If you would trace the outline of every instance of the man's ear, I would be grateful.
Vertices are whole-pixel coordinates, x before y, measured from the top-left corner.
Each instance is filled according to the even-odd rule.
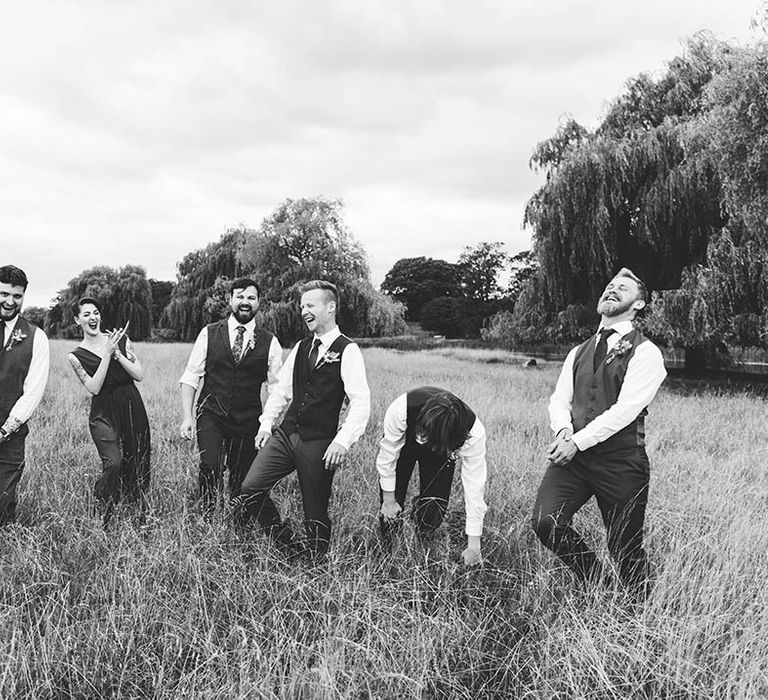
[[[639,311],[646,307],[646,301],[645,301],[641,299],[637,299],[633,304],[633,308],[637,311]]]

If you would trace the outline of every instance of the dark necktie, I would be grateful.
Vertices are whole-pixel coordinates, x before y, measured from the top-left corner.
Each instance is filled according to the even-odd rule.
[[[600,336],[595,349],[593,365],[593,371],[597,371],[598,367],[602,364],[606,357],[607,353],[607,340],[609,336],[616,332],[615,329],[609,328],[604,328],[599,330],[599,336]]]
[[[5,337],[6,325],[4,321],[0,321],[0,352],[4,351],[5,345]]]
[[[317,363],[318,356],[321,343],[320,338],[315,338],[308,359],[310,372],[314,370]]]
[[[245,326],[240,325],[236,327],[237,335],[235,339],[232,351],[235,362],[239,362],[243,351],[244,340]]]

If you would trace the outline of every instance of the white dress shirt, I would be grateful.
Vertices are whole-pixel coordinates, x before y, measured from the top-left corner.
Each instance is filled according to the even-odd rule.
[[[370,412],[370,393],[362,354],[358,345],[352,343],[347,345],[341,357],[340,369],[341,377],[349,404],[347,413],[333,441],[341,445],[347,449],[359,439],[365,430]],[[260,430],[271,432],[274,422],[282,410],[293,398],[293,372],[296,356],[300,343],[296,343],[287,358],[281,370],[276,383],[265,404],[260,421]],[[329,348],[341,334],[338,325],[330,331],[319,337],[320,343],[317,362],[319,364]]]
[[[31,362],[28,372],[23,384],[23,393],[10,410],[9,417],[14,419],[20,424],[27,422],[31,417],[41,400],[47,381],[49,372],[50,352],[48,338],[42,330],[36,327],[34,332]],[[17,316],[6,324],[4,339],[7,345],[16,326],[18,316]]]
[[[487,475],[486,454],[486,431],[480,420],[476,418],[466,441],[455,454],[460,467],[465,502],[466,518],[465,532],[469,536],[481,536],[487,506],[484,500],[484,492]],[[394,492],[396,483],[396,465],[401,451],[406,441],[407,415],[407,394],[403,394],[392,402],[385,414],[383,423],[384,433],[380,443],[376,464],[380,479],[380,484],[383,491]]]
[[[195,342],[185,370],[179,382],[191,386],[196,390],[205,374],[208,340],[208,329],[206,325],[200,332]],[[282,349],[276,337],[273,336],[268,353],[268,367],[267,380],[268,394],[276,383],[278,374],[282,365]],[[229,333],[230,347],[233,347],[237,336],[237,327],[243,325],[246,329],[243,338],[243,348],[244,352],[255,333],[255,320],[251,319],[248,323],[242,324],[231,314],[227,320],[227,324]]]
[[[623,383],[615,403],[571,438],[580,451],[584,451],[604,441],[628,425],[651,403],[667,374],[661,352],[657,346],[648,340],[638,345],[628,363]],[[556,433],[565,428],[572,428],[571,411],[574,391],[573,368],[577,347],[571,350],[565,360],[553,394],[549,403],[549,412],[552,431]],[[620,340],[634,329],[632,321],[623,321],[611,327],[617,331],[607,338],[608,354]],[[595,345],[599,338],[599,334],[594,339]]]

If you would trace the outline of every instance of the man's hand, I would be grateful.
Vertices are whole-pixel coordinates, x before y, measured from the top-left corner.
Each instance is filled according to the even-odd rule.
[[[334,470],[342,465],[345,460],[347,452],[347,448],[336,442],[332,442],[325,452],[323,458],[326,470]]]
[[[264,447],[264,446],[271,436],[271,432],[264,430],[260,430],[257,434],[254,439],[254,444],[256,449],[259,450]]]
[[[384,492],[380,511],[380,515],[385,519],[390,520],[396,519],[402,511],[402,507],[397,502],[394,497],[394,492]]]
[[[554,441],[549,445],[547,459],[554,466],[562,466],[569,463],[578,452],[578,448],[572,440],[570,431],[562,431]]]
[[[481,537],[468,535],[467,538],[467,548],[462,553],[462,559],[465,566],[477,566],[482,564],[483,560],[481,552]]]
[[[480,549],[469,546],[462,552],[462,557],[464,565],[469,567],[481,565],[483,562],[483,558]]]
[[[194,418],[187,417],[182,421],[179,432],[181,437],[186,440],[190,440],[194,437],[195,422]]]

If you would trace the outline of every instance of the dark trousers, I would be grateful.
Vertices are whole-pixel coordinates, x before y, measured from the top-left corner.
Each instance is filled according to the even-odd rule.
[[[535,502],[532,525],[541,542],[556,554],[583,580],[598,580],[601,576],[601,568],[595,554],[570,524],[574,515],[594,494],[607,532],[607,542],[610,555],[618,565],[620,578],[628,587],[635,589],[645,581],[647,576],[646,556],[642,544],[644,518],[648,495],[649,473],[648,457],[643,447],[633,447],[598,455],[590,451],[577,454],[570,464],[563,466],[549,466],[544,474]]]
[[[296,470],[302,498],[305,530],[310,548],[318,552],[327,552],[331,534],[331,523],[328,512],[328,508],[334,471],[325,469],[323,455],[333,439],[302,440],[297,431],[288,436],[284,430],[278,429],[258,454],[243,482],[241,502],[248,517],[256,517],[263,530],[272,537],[284,541],[291,537],[287,532],[269,492],[282,478]]]
[[[94,495],[103,512],[105,520],[109,519],[115,505],[122,499],[130,502],[139,500],[148,488],[150,480],[149,465],[149,435],[143,436],[137,441],[137,454],[133,454],[122,445],[118,431],[109,421],[99,417],[89,419],[89,429],[102,463],[102,472],[94,487]]]
[[[223,471],[228,470],[228,484],[230,499],[236,498],[240,495],[242,482],[257,452],[254,443],[254,435],[244,436],[231,430],[223,419],[207,411],[201,411],[197,417],[197,439],[200,456],[199,481],[199,492],[204,510],[209,513],[214,509],[218,496],[223,490]]]
[[[421,445],[406,443],[399,457],[396,467],[395,500],[404,509],[408,486],[416,463],[419,465],[419,492],[413,501],[414,507],[412,513],[419,534],[423,536],[432,533],[442,523],[448,506],[456,461],[444,454],[439,454]],[[383,537],[387,540],[391,537],[394,523],[381,519],[380,523]],[[384,496],[380,489],[380,500]]]
[[[16,517],[16,507],[17,503],[16,490],[23,471],[25,459],[25,435],[12,437],[0,444],[0,526],[15,521]]]

